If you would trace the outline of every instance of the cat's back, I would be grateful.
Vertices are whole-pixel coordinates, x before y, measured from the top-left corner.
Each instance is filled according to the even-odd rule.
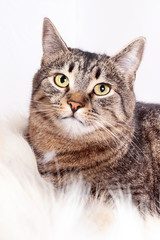
[[[145,127],[146,129],[146,131],[151,130],[155,131],[157,128],[157,130],[160,129],[160,104],[154,104],[138,102],[136,103],[135,112],[135,119],[140,125]]]
[[[153,159],[158,161],[159,164],[160,162],[160,105],[158,104],[150,104],[138,102],[136,103],[135,114],[135,118],[137,135],[139,135],[139,139],[144,143],[142,144],[148,145],[150,151],[151,151]]]

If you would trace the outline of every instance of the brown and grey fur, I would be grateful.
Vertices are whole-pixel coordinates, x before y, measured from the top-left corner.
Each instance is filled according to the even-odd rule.
[[[43,56],[40,69],[36,74],[34,78],[29,122],[29,141],[36,155],[39,170],[42,175],[50,179],[56,187],[67,184],[67,180],[72,176],[74,180],[81,176],[86,184],[91,185],[91,194],[105,193],[107,199],[110,195],[110,191],[114,192],[120,188],[124,193],[131,192],[133,200],[140,209],[146,208],[159,210],[160,164],[160,106],[155,104],[136,103],[133,88],[136,72],[140,64],[144,49],[145,39],[139,38],[132,42],[119,53],[112,57],[82,51],[78,49],[74,49],[68,48],[49,19],[45,19],[43,29]],[[62,89],[52,84],[52,76],[56,73],[63,73],[70,79],[70,85],[66,89]],[[112,93],[102,97],[96,96],[93,92],[93,86],[100,82],[104,82],[109,83],[112,89]],[[76,111],[75,115],[81,122],[77,120],[68,120],[67,125],[65,121],[72,118],[73,113],[70,107],[67,103],[68,99],[83,103],[83,108]],[[76,126],[87,130],[81,131],[72,128]]]

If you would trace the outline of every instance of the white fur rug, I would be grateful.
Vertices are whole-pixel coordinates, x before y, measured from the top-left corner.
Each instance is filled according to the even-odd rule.
[[[87,190],[84,190],[82,183],[76,184],[68,189],[66,193],[55,194],[52,186],[41,178],[37,170],[35,157],[28,143],[23,139],[22,134],[27,123],[27,118],[18,115],[11,118],[0,118],[0,239],[3,240],[13,239],[18,240],[39,240],[43,239],[48,240],[64,240],[68,239],[85,240],[105,240],[103,239],[112,240],[118,239],[129,240],[156,240],[160,239],[160,220],[156,217],[147,216],[145,221],[142,219],[137,211],[132,204],[131,199],[124,199],[122,195],[120,199],[115,199],[116,205],[114,209],[110,206],[105,206],[102,201],[95,201],[89,204],[87,202]]]

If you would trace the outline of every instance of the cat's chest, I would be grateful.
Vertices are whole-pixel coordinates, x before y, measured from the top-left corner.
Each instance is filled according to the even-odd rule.
[[[95,141],[91,138],[84,141],[82,137],[79,142],[75,139],[67,139],[56,135],[45,129],[40,129],[38,132],[37,127],[31,125],[30,132],[30,137],[31,143],[37,158],[39,168],[41,172],[48,172],[52,173],[56,175],[57,170],[63,172],[80,172],[82,173],[86,172],[86,174],[93,172],[94,169],[99,172],[102,166],[104,165],[104,170],[106,166],[115,164],[117,159],[121,158],[123,151],[127,150],[124,148],[119,149],[115,142],[114,142],[109,145],[107,141]]]
[[[79,168],[80,169],[87,167],[86,168],[97,163],[98,162],[102,161],[102,159],[107,158],[108,152],[107,154],[107,149],[104,147],[93,145],[88,146],[88,145],[82,142],[83,143],[77,143],[73,141],[57,141],[55,138],[48,150],[46,145],[46,149],[43,150],[43,153],[41,157],[41,160],[44,164],[49,165],[52,161],[53,166],[57,164],[58,164],[60,168],[69,169],[74,168],[75,170]]]

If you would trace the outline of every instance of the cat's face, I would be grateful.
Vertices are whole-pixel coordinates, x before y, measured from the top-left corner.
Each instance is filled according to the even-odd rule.
[[[135,102],[133,90],[133,82],[135,77],[135,73],[140,63],[144,46],[144,39],[140,38],[134,41],[114,57],[110,57],[103,55],[94,54],[75,49],[68,49],[49,20],[45,19],[44,24],[43,44],[44,54],[41,68],[34,79],[32,102],[32,111],[36,111],[44,116],[50,123],[54,125],[54,129],[58,134],[75,138],[82,137],[100,129],[107,132],[111,135],[113,131],[117,126],[128,122],[133,116]]]

